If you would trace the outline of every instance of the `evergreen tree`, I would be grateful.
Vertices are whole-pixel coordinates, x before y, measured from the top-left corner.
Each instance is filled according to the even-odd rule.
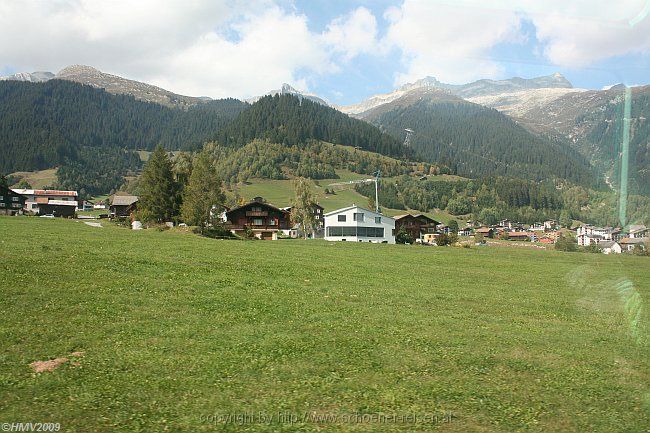
[[[307,181],[305,178],[296,178],[293,183],[295,193],[295,197],[292,203],[291,220],[295,223],[299,224],[300,228],[304,235],[305,240],[309,233],[313,231],[316,224],[313,209],[315,202],[315,198]]]
[[[570,228],[573,222],[573,221],[569,213],[566,209],[563,209],[560,214],[559,223],[560,226]]]
[[[143,221],[152,222],[161,222],[170,221],[178,215],[179,200],[178,187],[173,175],[172,164],[166,152],[162,146],[158,146],[150,156],[149,160],[145,166],[139,184],[140,189],[139,204],[138,203],[140,216]]]
[[[455,219],[451,219],[453,220],[450,220],[448,225],[450,233],[457,233],[459,229],[459,227],[458,223]]]
[[[202,232],[207,225],[212,225],[223,208],[225,197],[222,187],[221,181],[208,151],[204,150],[197,155],[192,165],[193,166],[189,181],[183,192],[183,203],[181,207],[181,215],[184,221],[189,224],[199,226]]]
[[[401,227],[399,231],[396,236],[396,243],[399,244],[412,244],[414,241],[410,234],[406,231],[405,227]]]

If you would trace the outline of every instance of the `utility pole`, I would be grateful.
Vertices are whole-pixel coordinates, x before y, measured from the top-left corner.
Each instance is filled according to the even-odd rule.
[[[408,128],[404,129],[406,132],[406,136],[405,140],[403,144],[404,147],[410,147],[411,137],[414,132],[412,129]]]

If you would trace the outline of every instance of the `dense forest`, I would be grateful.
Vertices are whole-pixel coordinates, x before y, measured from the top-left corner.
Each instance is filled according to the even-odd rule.
[[[563,179],[586,186],[593,186],[598,183],[588,162],[562,144],[535,136],[498,111],[470,103],[460,102],[442,102],[423,99],[411,105],[380,113],[368,120],[398,138],[406,127],[415,130],[411,140],[412,146],[421,159],[446,165],[456,174],[467,177],[478,178],[497,175],[541,181],[547,179]]]
[[[574,186],[558,189],[550,182],[537,182],[519,179],[500,177],[490,177],[481,179],[450,181],[431,179],[424,180],[411,176],[402,176],[393,181],[381,181],[379,195],[381,205],[395,209],[410,209],[426,212],[436,209],[444,210],[453,215],[470,218],[485,224],[494,224],[503,218],[524,223],[530,223],[553,219],[559,220],[565,225],[569,225],[571,220],[578,220],[588,223],[615,226],[619,224],[617,210],[617,196],[612,192],[598,191],[580,186]],[[632,223],[650,224],[650,198],[638,195],[631,195],[628,201],[628,220]],[[358,185],[355,190],[370,199],[374,198],[374,185]]]
[[[238,115],[248,104],[232,99],[212,101],[197,105],[186,111],[137,100],[131,96],[110,94],[101,89],[61,80],[51,80],[44,83],[32,83],[9,81],[0,81],[0,172],[37,170],[77,162],[85,165],[90,160],[80,158],[80,154],[88,154],[84,147],[92,148],[96,159],[107,157],[114,159],[115,149],[130,150],[151,150],[160,143],[167,149],[198,148],[220,128]],[[129,165],[131,157],[125,154],[124,164]]]
[[[306,99],[300,99],[291,95],[275,95],[262,98],[242,113],[231,123],[217,134],[217,141],[228,146],[242,146],[257,138],[285,145],[297,145],[312,139],[350,146],[394,157],[409,157],[408,150],[403,147],[400,141],[386,134],[381,133],[377,128],[363,121],[352,118],[334,109]]]

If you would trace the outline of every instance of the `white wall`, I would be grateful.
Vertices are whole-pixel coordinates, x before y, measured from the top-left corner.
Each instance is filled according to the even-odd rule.
[[[379,214],[367,209],[354,206],[325,214],[325,240],[340,241],[344,240],[354,242],[373,242],[378,243],[385,242],[395,244],[394,228],[395,230],[395,219]],[[336,228],[339,227],[356,227],[383,228],[383,237],[357,236],[352,236],[348,235],[342,236],[331,236],[329,228]],[[354,213],[363,213],[364,217],[363,221],[354,221]],[[339,215],[345,215],[345,221],[339,221]],[[376,222],[374,218],[380,218],[380,222]]]

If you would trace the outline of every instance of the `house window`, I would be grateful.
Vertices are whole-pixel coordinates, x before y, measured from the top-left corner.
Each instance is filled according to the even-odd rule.
[[[262,210],[262,208],[258,206],[254,206],[256,207],[252,207],[252,211],[257,212],[263,211]]]
[[[17,196],[13,196],[12,199],[12,201],[17,202],[18,202],[19,198]]]
[[[364,220],[364,213],[354,213],[353,216],[353,220],[357,222],[363,222]]]
[[[13,207],[15,208],[19,208],[21,207],[20,203],[13,203]]]
[[[0,201],[4,200],[4,197],[2,196],[0,196]]]
[[[4,208],[5,207],[5,203],[4,202],[0,202],[0,207]]]
[[[375,217],[375,223],[377,224],[381,224],[381,217]]]
[[[260,226],[264,225],[263,219],[261,218],[254,218],[253,221],[252,225],[256,226]]]
[[[328,236],[339,237],[337,236],[342,236],[342,227],[328,227]]]
[[[345,222],[346,220],[346,215],[338,215],[338,222]]]
[[[272,218],[269,220],[269,224],[267,225],[274,226],[276,225],[276,220]]]

